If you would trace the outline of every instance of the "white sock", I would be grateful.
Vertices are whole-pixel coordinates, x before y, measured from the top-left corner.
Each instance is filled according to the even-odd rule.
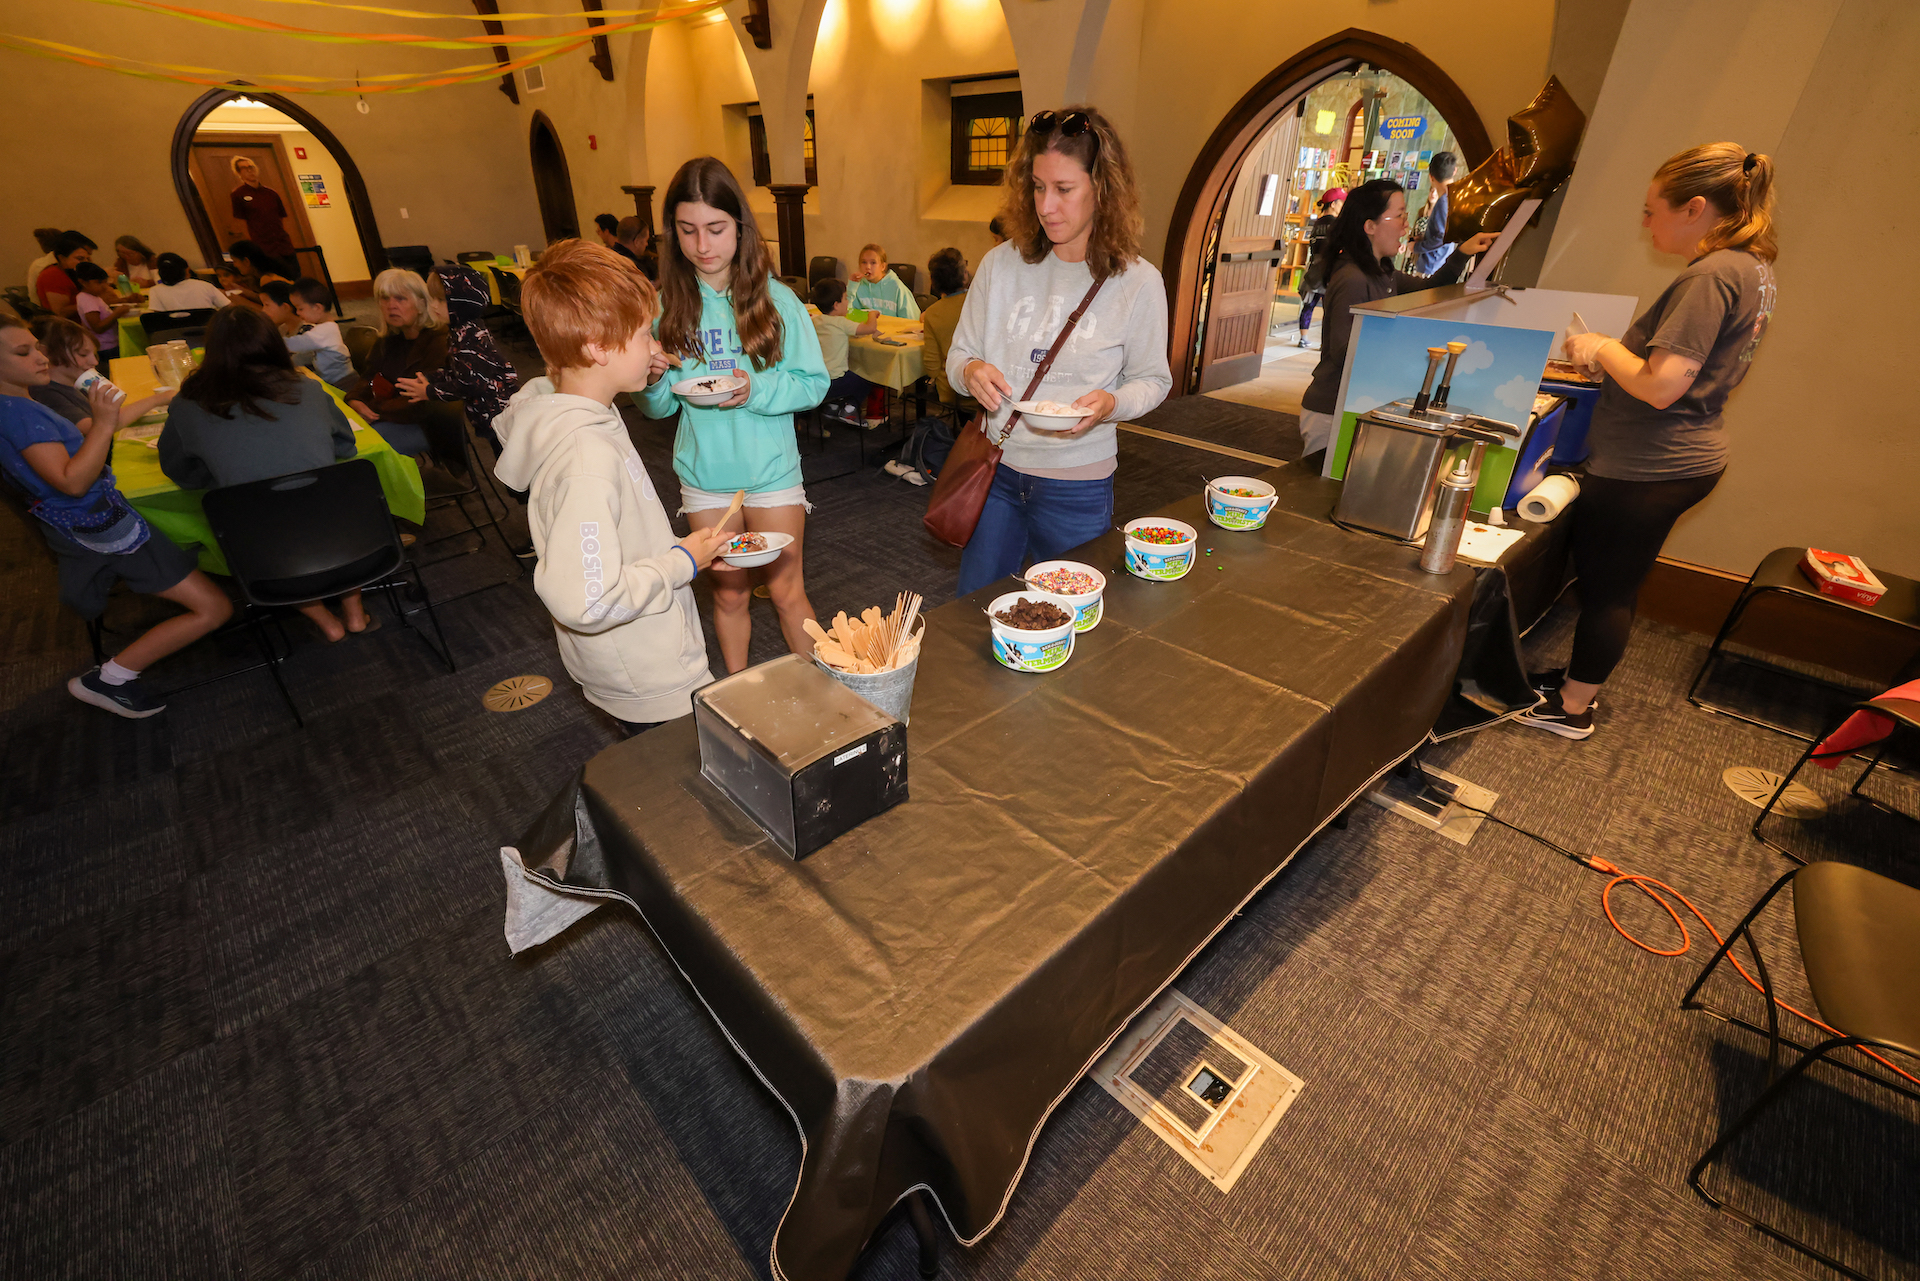
[[[119,686],[139,679],[140,672],[126,668],[110,658],[101,668],[101,680],[109,686]]]

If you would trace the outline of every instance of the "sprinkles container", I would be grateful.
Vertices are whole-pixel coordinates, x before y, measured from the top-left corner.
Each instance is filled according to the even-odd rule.
[[[1136,576],[1154,581],[1173,581],[1183,576],[1193,567],[1197,546],[1197,530],[1183,522],[1165,517],[1145,517],[1128,522],[1125,528],[1127,569]],[[1186,535],[1183,541],[1169,541],[1168,535]]]
[[[1076,626],[1071,622],[1047,630],[1032,630],[1012,627],[1000,621],[997,615],[1023,599],[1050,602],[1076,618],[1076,613],[1068,598],[1030,590],[1005,594],[994,599],[988,609],[994,658],[1004,666],[1017,671],[1040,673],[1058,669],[1072,656]]]
[[[1205,495],[1208,518],[1214,525],[1231,530],[1253,530],[1263,526],[1277,500],[1277,494],[1272,484],[1247,477],[1227,476],[1209,482]],[[1243,493],[1230,493],[1229,490],[1248,491]]]
[[[1104,575],[1090,565],[1066,560],[1055,560],[1037,563],[1027,570],[1024,576],[1031,584],[1048,575],[1070,576],[1077,575],[1090,580],[1092,586],[1081,592],[1058,591],[1054,586],[1041,584],[1040,589],[1050,597],[1066,603],[1075,616],[1074,632],[1087,632],[1097,626],[1103,615],[1102,597],[1106,583]]]

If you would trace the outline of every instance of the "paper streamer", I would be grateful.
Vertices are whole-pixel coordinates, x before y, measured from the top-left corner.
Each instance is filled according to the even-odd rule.
[[[679,18],[709,12],[721,6],[718,0],[659,10],[645,19],[580,27],[558,35],[481,34],[467,37],[422,35],[407,33],[339,32],[300,27],[222,12],[162,3],[158,0],[92,0],[96,3],[170,16],[226,30],[283,35],[319,43],[395,45],[463,51],[500,45],[548,47],[648,28]]]
[[[1535,523],[1547,523],[1555,519],[1578,497],[1579,487],[1573,476],[1557,474],[1546,478],[1520,501],[1517,510],[1522,519]]]
[[[511,22],[547,20],[575,16],[551,13],[440,13],[337,2],[333,0],[269,0],[274,3],[303,5],[331,10],[346,10],[390,16],[431,20]],[[591,16],[612,18],[641,17],[658,17],[658,5],[645,9],[609,9],[592,11]]]

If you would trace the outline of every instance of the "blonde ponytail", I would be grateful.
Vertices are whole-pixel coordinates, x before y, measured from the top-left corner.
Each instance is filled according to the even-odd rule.
[[[1774,198],[1774,168],[1770,156],[1747,152],[1737,143],[1719,142],[1692,148],[1670,158],[1655,173],[1654,180],[1670,207],[1684,205],[1697,196],[1702,198],[1721,216],[1700,243],[1702,253],[1724,248],[1742,250],[1770,264],[1778,255],[1773,219]]]

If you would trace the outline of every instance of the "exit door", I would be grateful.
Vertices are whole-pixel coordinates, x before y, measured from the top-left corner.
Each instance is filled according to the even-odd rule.
[[[1260,376],[1271,321],[1279,260],[1287,254],[1287,211],[1298,135],[1296,114],[1288,111],[1248,153],[1222,215],[1206,317],[1198,390],[1205,392],[1245,382]]]

